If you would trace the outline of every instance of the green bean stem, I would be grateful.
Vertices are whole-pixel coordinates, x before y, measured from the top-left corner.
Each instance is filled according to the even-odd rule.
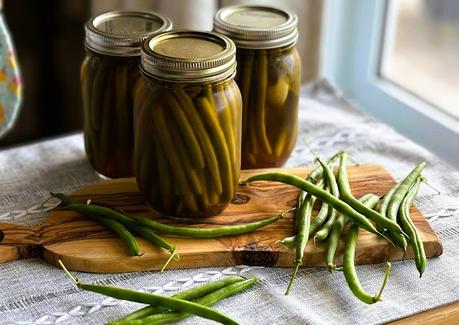
[[[358,238],[359,230],[359,226],[353,223],[350,228],[346,237],[346,242],[344,251],[343,262],[343,272],[347,283],[350,289],[355,296],[363,302],[368,304],[372,304],[376,302],[381,301],[380,297],[383,291],[390,273],[391,266],[388,262],[387,266],[384,279],[379,293],[373,296],[365,291],[362,287],[358,278],[357,273],[355,267],[355,253],[356,245]]]
[[[340,214],[333,226],[330,234],[328,238],[326,253],[326,263],[327,267],[330,272],[335,269],[338,269],[334,263],[334,259],[335,255],[341,235],[345,226],[349,219],[344,215]],[[378,203],[379,197],[375,195],[371,194],[366,194],[358,200],[367,206],[367,207],[372,208]]]
[[[335,197],[328,192],[305,180],[304,180],[297,176],[284,173],[275,172],[271,173],[260,174],[250,177],[246,180],[240,183],[244,184],[256,181],[275,181],[295,186],[303,190],[316,197],[323,202],[325,202],[333,207],[339,212],[346,215],[354,222],[366,230],[379,236],[386,238],[384,235],[379,232],[367,218],[355,210],[345,202]]]
[[[232,284],[238,282],[244,281],[245,279],[239,276],[232,276],[226,278],[215,281],[213,281],[201,286],[187,290],[181,292],[171,296],[171,297],[179,299],[188,300],[195,300],[222,288]],[[122,318],[121,320],[114,323],[111,325],[128,325],[130,321],[143,318],[151,315],[160,313],[166,310],[156,306],[146,306],[131,313]]]
[[[59,259],[58,263],[64,270],[74,284],[81,289],[97,293],[117,299],[159,306],[176,311],[190,313],[201,317],[219,322],[223,324],[238,324],[236,321],[215,310],[200,304],[181,299],[156,295],[127,289],[108,286],[97,285],[81,283],[74,277],[70,273]]]
[[[160,223],[148,218],[140,216],[132,216],[138,224],[147,227],[165,234],[195,238],[217,238],[225,236],[244,234],[252,232],[260,228],[268,225],[282,218],[287,213],[292,210],[286,210],[273,217],[254,222],[239,225],[225,226],[213,228],[196,228],[172,226]]]
[[[409,210],[415,198],[422,180],[422,177],[418,177],[418,178],[413,185],[402,201],[400,207],[399,216],[399,220],[403,230],[407,233],[411,243],[413,250],[413,252],[415,259],[416,266],[421,278],[427,264],[427,261],[422,240],[419,233],[414,224],[410,216]]]

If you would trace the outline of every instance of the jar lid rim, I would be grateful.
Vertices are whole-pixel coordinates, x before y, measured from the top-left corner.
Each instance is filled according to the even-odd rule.
[[[297,17],[293,12],[286,10],[268,6],[250,5],[237,5],[235,6],[225,7],[218,10],[214,17],[214,30],[231,38],[239,48],[256,49],[266,49],[282,47],[288,45],[295,44],[298,38],[297,23]]]
[[[88,20],[85,25],[85,45],[91,50],[98,53],[116,56],[140,56],[140,47],[143,41],[148,37],[172,29],[172,21],[168,18],[153,12],[142,11],[118,10],[103,13],[93,17]],[[126,19],[131,19],[131,25],[126,24]],[[118,21],[119,26],[112,27]],[[142,23],[146,25],[139,29]],[[102,27],[100,26],[105,26],[105,31]],[[119,29],[114,31],[115,27]]]
[[[213,32],[208,32],[184,30],[176,30],[148,37],[141,47],[141,67],[144,72],[158,78],[174,81],[193,82],[213,81],[223,79],[233,74],[236,68],[236,47],[233,41],[226,36]],[[182,51],[187,50],[192,51],[186,55],[177,55],[177,52],[170,52],[162,50],[161,45],[171,41],[177,46],[177,39],[181,43]],[[197,53],[196,43],[190,43],[188,46],[184,40],[196,40],[203,44],[207,42],[215,45],[212,49],[194,57],[192,55]]]

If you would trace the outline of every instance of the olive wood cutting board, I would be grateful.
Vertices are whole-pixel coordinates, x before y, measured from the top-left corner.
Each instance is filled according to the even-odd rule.
[[[40,256],[53,265],[60,258],[70,270],[102,273],[125,272],[160,269],[169,256],[168,252],[152,245],[141,238],[138,239],[143,256],[129,256],[129,252],[121,241],[100,225],[75,212],[64,210],[59,207],[50,212],[46,220],[39,226],[33,228],[4,223],[0,223],[0,263],[23,258]],[[182,260],[170,262],[169,268],[185,268],[239,265],[237,264],[283,267],[292,267],[296,248],[280,245],[277,241],[292,234],[294,221],[293,214],[289,213],[282,219],[268,226],[250,234],[224,237],[216,239],[191,239],[168,236],[163,236],[176,246]],[[211,227],[251,222],[273,216],[283,210],[287,210],[295,206],[299,191],[295,187],[273,182],[255,182],[247,186],[239,186],[235,197],[230,205],[219,215],[203,219],[194,219],[195,227]],[[187,219],[174,220],[161,218],[145,205],[144,201],[136,186],[135,177],[102,181],[81,188],[70,194],[77,198],[119,209],[129,214],[145,215],[164,223],[187,225],[191,221]],[[352,190],[357,198],[369,192],[381,196],[396,183],[385,169],[376,165],[349,166],[349,177]],[[410,246],[405,257],[401,249],[393,247],[386,241],[362,229],[357,243],[356,260],[358,264],[378,263],[412,257],[412,250]],[[442,254],[442,244],[426,220],[416,208],[411,207],[411,216],[421,235],[428,258]],[[323,266],[326,243],[318,242],[314,244],[311,238],[305,250],[303,266]],[[241,179],[266,171],[279,171],[291,173],[303,177],[307,174],[308,168],[295,169],[245,170],[241,171]],[[344,243],[342,239],[338,247],[336,263],[341,263]]]

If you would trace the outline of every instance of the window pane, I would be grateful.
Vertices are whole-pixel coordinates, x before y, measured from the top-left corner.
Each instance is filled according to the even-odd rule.
[[[384,48],[381,61],[381,75],[405,88],[426,101],[440,108],[459,119],[459,1],[455,0],[391,0],[388,6],[386,21],[386,28],[384,40]]]

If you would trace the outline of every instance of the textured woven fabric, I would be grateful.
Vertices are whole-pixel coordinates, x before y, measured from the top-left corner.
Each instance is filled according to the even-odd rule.
[[[360,302],[352,296],[341,273],[330,274],[322,268],[308,268],[300,271],[290,296],[283,295],[290,275],[291,269],[239,266],[227,268],[211,268],[167,271],[161,275],[158,271],[120,274],[102,274],[76,273],[83,281],[114,285],[169,295],[207,281],[235,274],[259,277],[259,283],[236,297],[232,297],[216,305],[216,308],[245,324],[295,324],[300,323],[323,324],[366,324],[386,322],[459,300],[459,173],[450,168],[423,148],[404,138],[388,127],[359,112],[344,100],[324,81],[304,89],[300,104],[300,134],[297,147],[286,165],[299,166],[311,164],[313,159],[307,144],[323,157],[327,157],[339,150],[346,149],[358,162],[382,164],[399,180],[421,161],[426,160],[429,164],[424,173],[442,194],[437,194],[426,186],[422,186],[416,204],[429,219],[444,245],[442,257],[430,259],[423,278],[419,279],[413,261],[395,262],[382,302],[369,306]],[[99,324],[117,319],[141,305],[116,300],[98,295],[79,291],[70,284],[61,271],[39,259],[29,259],[0,264],[0,324]],[[81,134],[70,136],[0,152],[0,220],[29,225],[41,223],[52,204],[39,206],[51,190],[67,192],[97,180],[97,176],[86,161]],[[382,280],[384,264],[359,266],[357,270],[363,286],[370,292],[376,292]],[[186,324],[207,323],[198,317],[187,319]]]

